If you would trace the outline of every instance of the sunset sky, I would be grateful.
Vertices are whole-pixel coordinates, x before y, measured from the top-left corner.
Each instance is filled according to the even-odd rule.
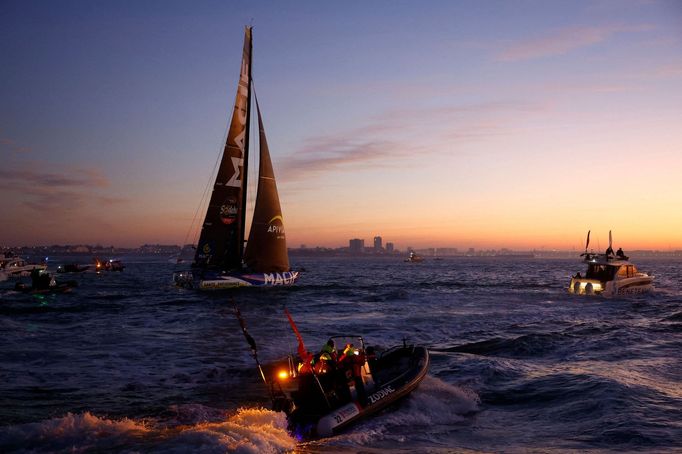
[[[582,249],[588,228],[594,241],[606,245],[611,228],[616,247],[682,249],[682,1],[346,1],[342,2],[218,1],[0,1],[0,180],[1,201],[0,246],[91,243],[136,246],[146,243],[180,244],[194,239],[188,230],[223,144],[236,91],[245,25],[254,24],[254,78],[279,188],[289,246],[343,246],[354,236],[369,241],[377,234],[401,248],[430,246]]]

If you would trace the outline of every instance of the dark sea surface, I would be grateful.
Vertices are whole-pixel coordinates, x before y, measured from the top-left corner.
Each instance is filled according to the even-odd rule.
[[[455,258],[412,264],[389,258],[293,258],[293,265],[307,268],[296,288],[250,289],[218,293],[198,293],[171,286],[172,265],[163,259],[124,257],[127,268],[121,273],[67,275],[81,284],[71,294],[38,296],[12,292],[13,281],[0,283],[0,452],[275,452],[295,450],[301,452],[586,452],[682,452],[682,262],[669,260],[635,260],[640,268],[655,275],[656,293],[625,298],[577,297],[565,292],[571,275],[584,269],[578,260],[475,258]],[[429,374],[416,391],[397,405],[333,438],[300,444],[286,433],[284,415],[268,410],[268,398],[230,304],[231,296],[238,304],[264,363],[296,350],[296,339],[282,311],[288,307],[309,349],[318,350],[330,334],[361,334],[368,344],[388,347],[406,341],[427,346],[432,354]]]

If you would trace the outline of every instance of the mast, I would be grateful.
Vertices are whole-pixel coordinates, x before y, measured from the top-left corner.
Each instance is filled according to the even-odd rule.
[[[245,231],[247,207],[248,169],[250,130],[251,99],[252,95],[252,45],[252,27],[247,26],[244,33],[248,35],[250,61],[248,67],[248,88],[247,97],[246,120],[246,128],[245,149],[243,161],[243,180],[242,189],[243,193],[241,211],[241,223],[239,231],[239,265],[242,265],[245,246]]]
[[[246,27],[238,87],[226,143],[203,224],[192,268],[223,270],[241,269],[244,245],[246,182],[249,141],[249,128],[251,93],[251,54],[252,50],[251,35],[252,27]]]

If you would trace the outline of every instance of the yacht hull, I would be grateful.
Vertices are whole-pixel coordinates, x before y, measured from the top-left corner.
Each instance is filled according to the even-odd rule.
[[[605,296],[632,295],[646,293],[653,291],[653,278],[650,276],[639,276],[636,277],[621,279],[613,281],[602,282],[594,279],[578,278],[572,278],[568,288],[569,293],[583,295],[600,295]]]
[[[279,272],[271,273],[243,273],[239,272],[225,273],[193,273],[190,271],[174,273],[174,280],[175,284],[181,287],[196,289],[204,291],[208,291],[229,289],[241,287],[272,287],[289,286],[294,284],[300,275],[298,271]]]

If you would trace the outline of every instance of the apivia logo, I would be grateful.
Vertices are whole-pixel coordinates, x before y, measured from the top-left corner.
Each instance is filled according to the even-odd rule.
[[[278,215],[273,217],[269,222],[268,220],[267,229],[267,233],[274,233],[279,238],[284,236],[283,219],[281,215]],[[275,221],[279,221],[276,225]]]

